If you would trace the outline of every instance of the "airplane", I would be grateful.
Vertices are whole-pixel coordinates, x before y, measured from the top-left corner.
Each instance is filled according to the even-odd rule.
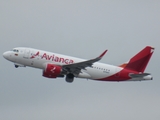
[[[106,50],[96,58],[88,60],[78,58],[64,55],[45,51],[31,48],[23,47],[17,47],[12,49],[14,50],[8,51],[3,53],[3,57],[8,60],[14,63],[14,64],[16,68],[21,67],[27,67],[25,66],[42,69],[42,76],[49,78],[65,77],[66,82],[70,82],[69,83],[73,82],[75,77],[78,78],[82,78],[100,81],[112,81],[116,82],[125,81],[137,81],[148,80],[152,80],[153,78],[150,73],[146,73],[144,72],[151,57],[154,51],[154,48],[150,46],[146,46],[146,47],[134,56],[127,62],[118,66],[111,65],[97,62],[102,59],[102,57],[106,54],[107,50]]]

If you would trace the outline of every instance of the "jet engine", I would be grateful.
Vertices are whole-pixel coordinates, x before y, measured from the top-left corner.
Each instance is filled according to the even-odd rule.
[[[52,64],[48,64],[45,66],[45,70],[43,70],[43,76],[49,78],[55,78],[59,76],[60,76],[61,70],[62,72],[62,68],[63,67]]]

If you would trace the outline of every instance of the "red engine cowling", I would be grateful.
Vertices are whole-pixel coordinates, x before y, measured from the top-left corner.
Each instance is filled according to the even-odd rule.
[[[62,72],[62,68],[63,67],[59,66],[52,64],[47,64],[45,70],[43,72],[43,76],[49,78],[56,78],[59,74],[60,76],[61,70]]]

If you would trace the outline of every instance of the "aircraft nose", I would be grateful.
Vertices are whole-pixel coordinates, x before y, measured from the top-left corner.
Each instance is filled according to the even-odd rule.
[[[8,59],[9,55],[9,52],[4,52],[3,55],[4,58],[7,59]]]

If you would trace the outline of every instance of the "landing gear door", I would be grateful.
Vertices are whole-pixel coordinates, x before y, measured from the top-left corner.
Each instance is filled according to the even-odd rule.
[[[29,49],[25,49],[24,54],[24,56],[23,57],[27,59],[29,59],[30,55],[30,50]]]

